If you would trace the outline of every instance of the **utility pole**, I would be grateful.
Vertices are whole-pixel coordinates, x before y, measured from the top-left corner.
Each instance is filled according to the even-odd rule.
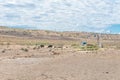
[[[101,37],[101,33],[98,33],[97,36],[97,43],[100,49],[101,47],[102,49],[102,44],[101,40],[102,42]]]

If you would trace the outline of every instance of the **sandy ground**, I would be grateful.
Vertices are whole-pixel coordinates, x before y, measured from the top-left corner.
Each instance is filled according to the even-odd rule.
[[[97,52],[82,52],[69,49],[59,50],[54,50],[58,53],[61,53],[58,55],[53,55],[53,54],[50,49],[43,49],[35,50],[29,49],[29,51],[27,52],[22,51],[19,49],[15,47],[13,48],[15,49],[6,49],[5,53],[2,52],[3,49],[1,47],[0,52],[0,80],[120,80],[120,51],[116,50],[106,50]]]

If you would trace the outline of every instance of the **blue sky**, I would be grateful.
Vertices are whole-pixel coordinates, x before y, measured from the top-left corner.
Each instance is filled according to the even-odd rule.
[[[53,30],[62,31],[86,31],[101,32],[105,32],[120,33],[120,0],[0,0],[0,25],[5,26],[10,26],[22,28],[39,29]]]
[[[107,31],[108,29],[108,32],[115,33],[119,33],[120,35],[120,24],[113,24],[115,25],[110,25],[112,26],[108,27]]]

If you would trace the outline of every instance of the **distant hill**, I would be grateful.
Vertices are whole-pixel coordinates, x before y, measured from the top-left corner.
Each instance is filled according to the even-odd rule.
[[[42,30],[30,30],[24,29],[10,28],[2,26],[0,26],[0,36],[10,37],[8,38],[13,37],[22,39],[26,40],[24,39],[39,40],[54,40],[58,41],[57,40],[67,41],[76,42],[74,43],[79,42],[85,41],[88,42],[93,43],[97,41],[97,35],[99,35],[99,33],[85,32],[68,32],[70,31],[66,32],[58,32],[54,31]],[[106,42],[119,42],[120,40],[120,35],[118,34],[101,34],[101,35],[100,37],[103,43]]]

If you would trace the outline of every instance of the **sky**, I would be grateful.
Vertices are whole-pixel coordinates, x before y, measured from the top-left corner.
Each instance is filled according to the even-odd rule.
[[[51,30],[62,31],[79,31],[98,32],[105,32],[120,33],[120,0],[0,0],[0,25],[3,26],[16,27],[20,28],[39,29]]]

